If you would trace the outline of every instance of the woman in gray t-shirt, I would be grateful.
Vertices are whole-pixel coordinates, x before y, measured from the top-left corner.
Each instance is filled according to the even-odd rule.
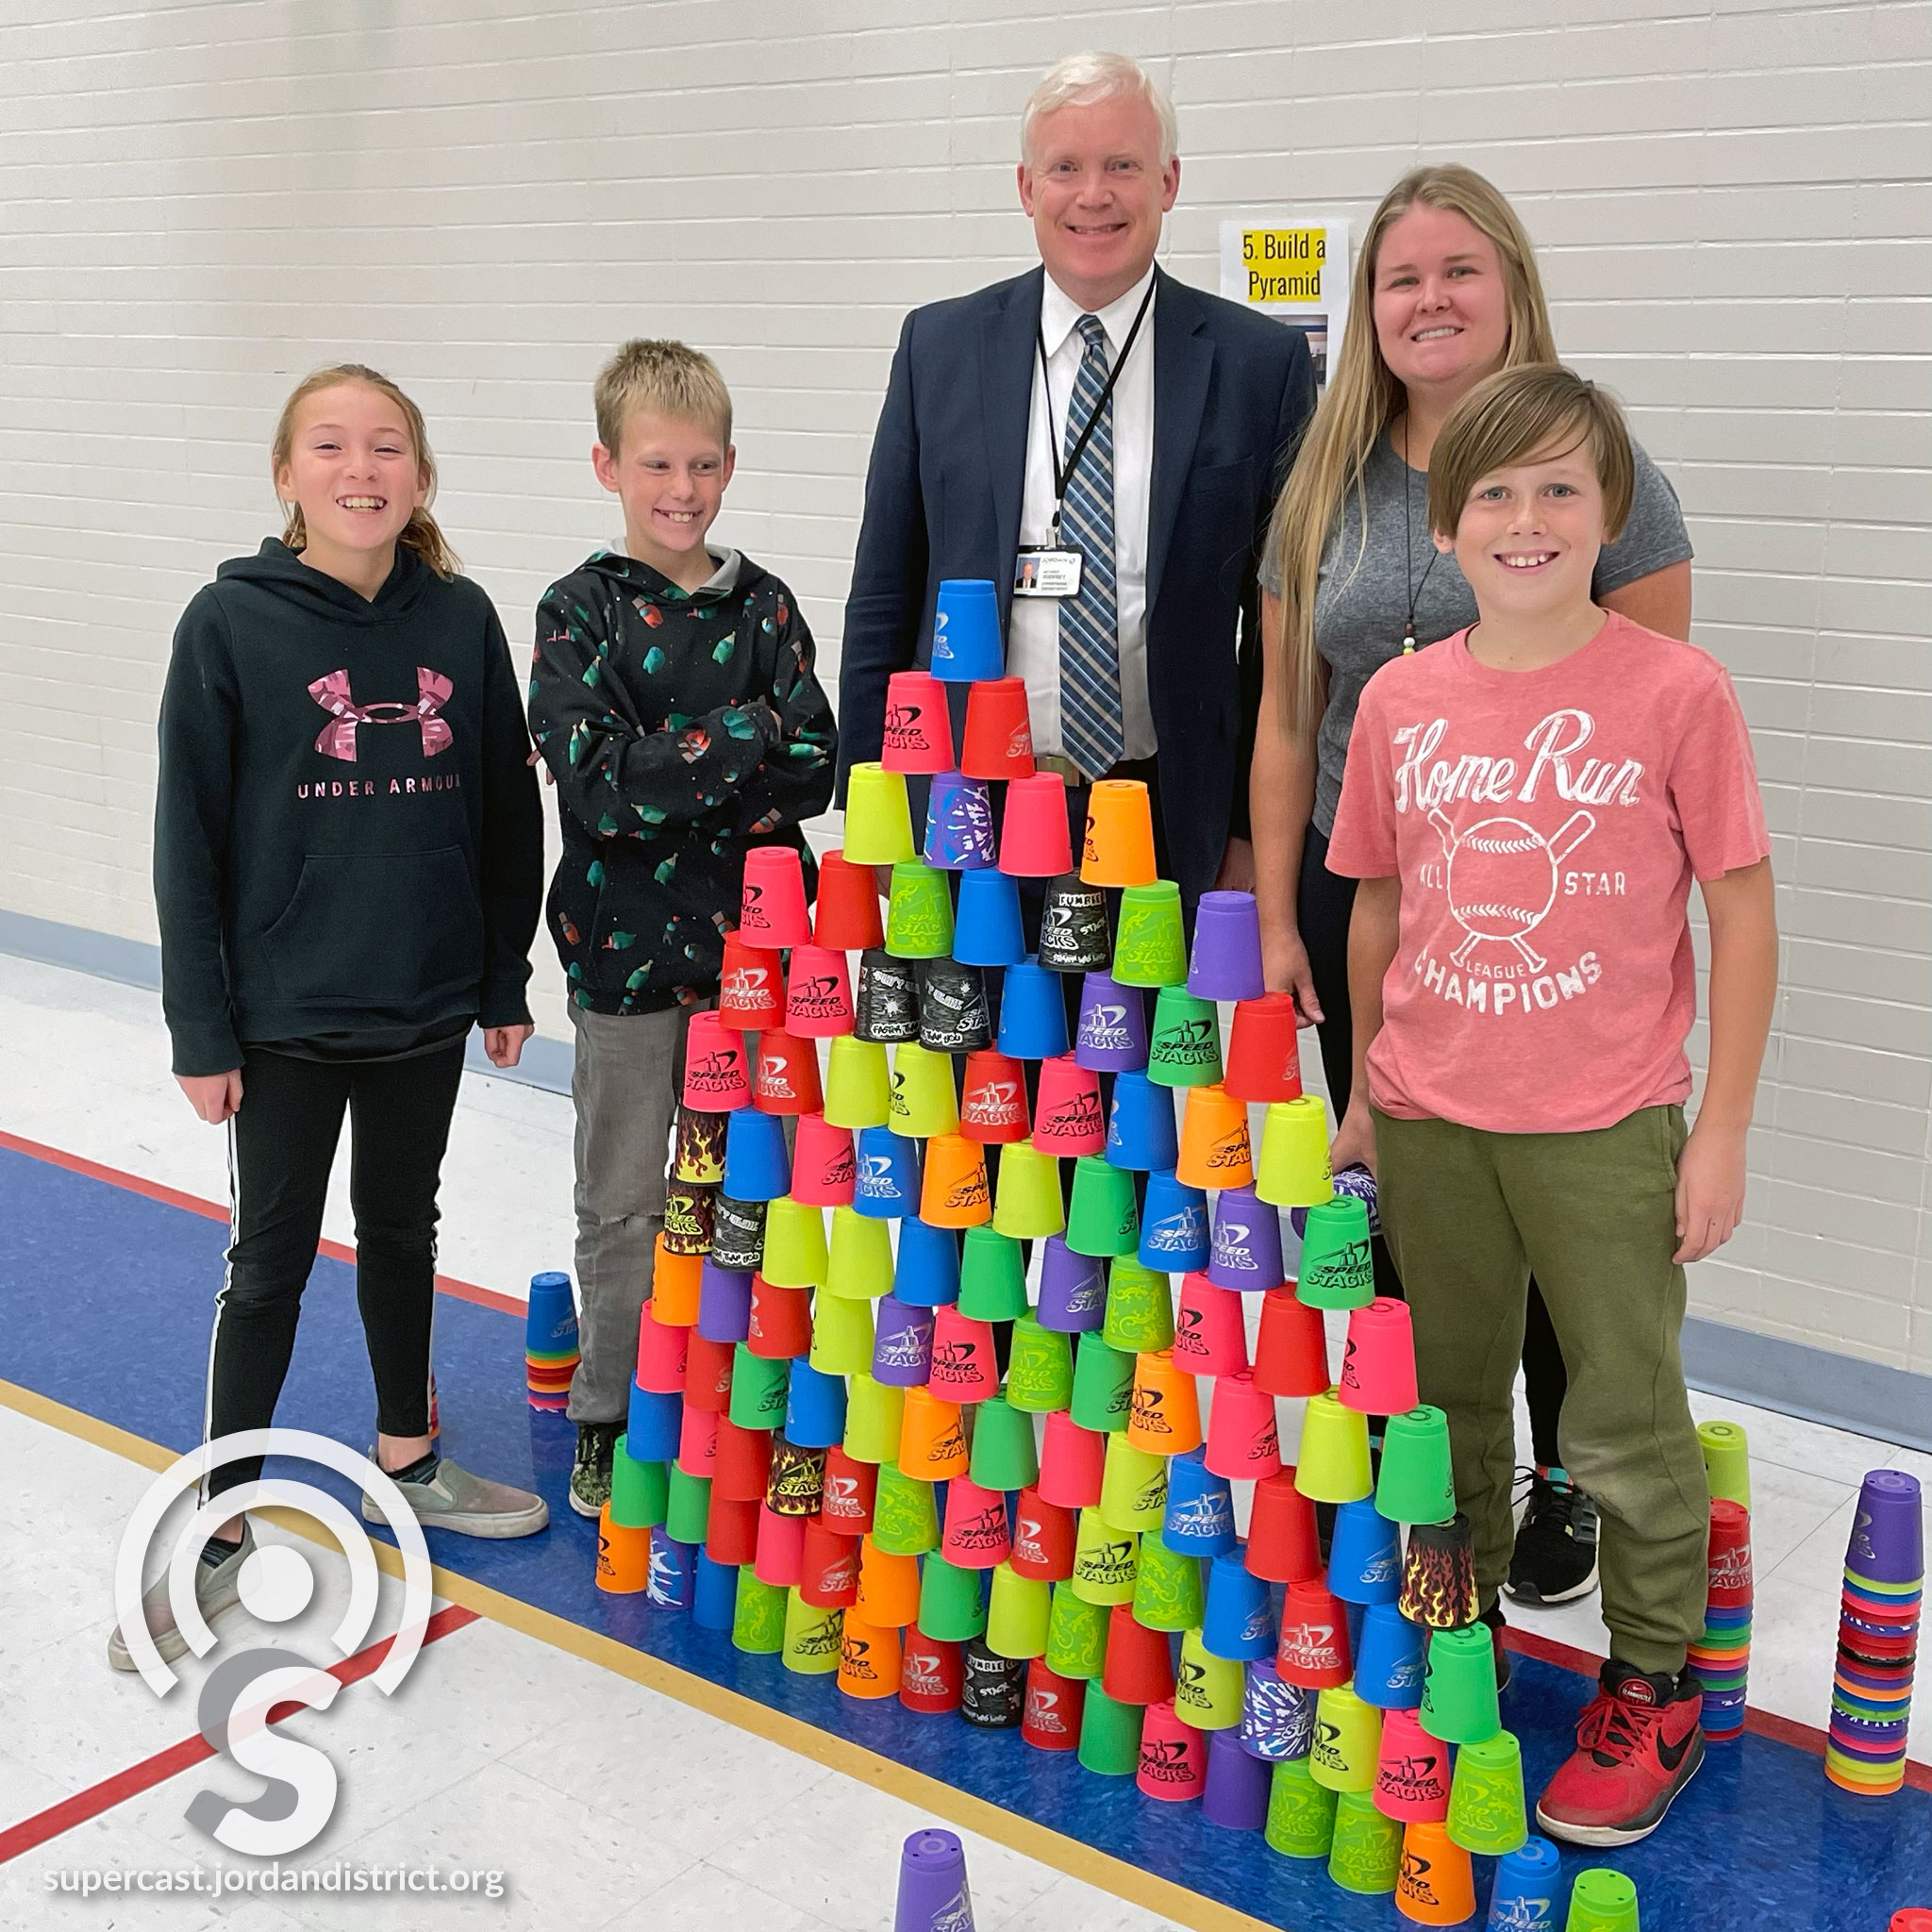
[[[1557,360],[1533,251],[1507,201],[1484,178],[1458,165],[1415,169],[1390,191],[1368,225],[1356,269],[1349,320],[1332,377],[1281,495],[1262,568],[1264,680],[1250,787],[1254,852],[1269,987],[1294,994],[1303,1021],[1318,1024],[1324,1068],[1339,1120],[1357,1076],[1347,979],[1347,937],[1356,882],[1328,873],[1324,861],[1358,696],[1371,675],[1405,648],[1424,648],[1477,621],[1475,604],[1455,558],[1435,550],[1426,512],[1428,459],[1438,430],[1457,401],[1499,367]],[[1524,1357],[1537,1469],[1508,1586],[1524,1602],[1552,1602],[1584,1594],[1595,1580],[1593,1518],[1562,1475],[1556,1435],[1567,1378],[1553,1329],[1533,1283]],[[1592,584],[1597,601],[1655,630],[1689,638],[1690,546],[1673,489],[1640,448],[1631,515],[1619,541],[1603,549]],[[1377,1242],[1378,1292],[1400,1291]]]

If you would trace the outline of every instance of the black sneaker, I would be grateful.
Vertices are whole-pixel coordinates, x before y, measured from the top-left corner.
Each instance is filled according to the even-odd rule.
[[[1522,1472],[1528,1479],[1528,1503],[1517,1532],[1506,1590],[1510,1598],[1534,1607],[1566,1603],[1588,1594],[1597,1586],[1598,1512],[1593,1503],[1573,1484],[1562,1468]]]
[[[580,1515],[595,1520],[610,1498],[615,1441],[624,1430],[621,1424],[578,1424],[575,1456],[569,1487],[569,1499],[572,1509]]]

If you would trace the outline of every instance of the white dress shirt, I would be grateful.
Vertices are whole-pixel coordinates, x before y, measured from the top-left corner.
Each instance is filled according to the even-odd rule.
[[[1146,670],[1146,581],[1154,423],[1155,308],[1150,307],[1111,397],[1118,645],[1124,759],[1147,758],[1157,751]],[[1064,453],[1074,386],[1086,345],[1075,325],[1084,312],[1048,275],[1044,275],[1040,325],[1046,353],[1046,381],[1042,381],[1038,348],[1034,351],[1032,391],[1019,541],[1023,548],[1051,544],[1054,500],[1052,449]],[[1014,596],[1011,603],[1008,642],[1008,672],[1025,681],[1035,749],[1041,752],[1062,752],[1059,690],[1059,599]],[[1110,365],[1117,361],[1155,273],[1151,266],[1144,277],[1097,314],[1107,337]]]

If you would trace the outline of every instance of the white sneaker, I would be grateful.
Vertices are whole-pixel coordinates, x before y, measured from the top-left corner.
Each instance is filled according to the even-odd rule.
[[[444,1456],[425,1481],[397,1481],[397,1486],[420,1524],[482,1539],[509,1540],[531,1535],[548,1526],[547,1503],[536,1494],[475,1476]],[[385,1523],[384,1511],[366,1492],[362,1502],[362,1514],[369,1522]]]
[[[197,1559],[194,1572],[195,1596],[203,1617],[212,1625],[218,1618],[240,1607],[239,1577],[243,1561],[256,1548],[252,1529],[244,1516],[242,1539],[232,1555],[214,1567]],[[143,1595],[142,1606],[146,1626],[163,1661],[173,1662],[187,1655],[190,1647],[186,1636],[177,1628],[168,1595],[165,1573]],[[138,1668],[117,1624],[108,1641],[108,1659],[111,1669],[133,1674]]]

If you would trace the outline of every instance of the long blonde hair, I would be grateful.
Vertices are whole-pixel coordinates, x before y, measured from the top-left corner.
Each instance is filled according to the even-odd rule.
[[[358,383],[379,391],[402,412],[417,461],[420,480],[425,494],[425,504],[414,508],[397,542],[417,554],[437,575],[451,579],[460,572],[460,563],[428,508],[436,493],[437,471],[423,415],[414,402],[391,379],[367,365],[344,362],[316,369],[297,385],[283,406],[272,444],[272,478],[279,485],[279,475],[291,459],[298,407],[311,394],[347,383]],[[294,552],[304,549],[308,538],[300,504],[286,503],[283,541]]]
[[[1508,327],[1501,368],[1557,360],[1532,243],[1507,201],[1491,182],[1466,166],[1452,163],[1418,167],[1402,176],[1383,198],[1367,227],[1356,263],[1347,325],[1328,384],[1274,508],[1268,541],[1282,585],[1281,685],[1285,720],[1291,735],[1307,738],[1319,723],[1319,666],[1314,639],[1314,605],[1321,560],[1346,491],[1355,489],[1361,510],[1362,544],[1367,545],[1365,464],[1377,439],[1405,406],[1405,391],[1381,356],[1372,312],[1376,261],[1387,229],[1415,205],[1461,214],[1495,245],[1505,280]]]

